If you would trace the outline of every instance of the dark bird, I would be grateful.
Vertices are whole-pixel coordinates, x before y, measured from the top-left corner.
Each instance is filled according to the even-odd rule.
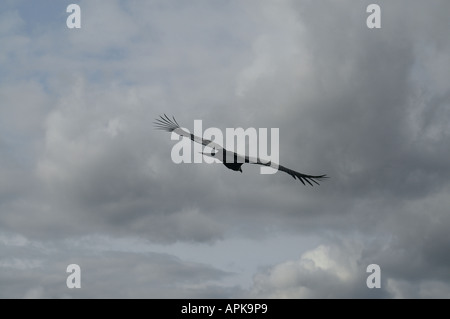
[[[298,178],[306,186],[305,182],[312,186],[313,186],[312,182],[319,185],[318,181],[328,178],[326,175],[308,175],[300,173],[273,162],[269,161],[264,163],[259,157],[255,158],[252,158],[248,156],[243,156],[234,152],[229,151],[220,145],[212,141],[194,135],[182,129],[173,116],[171,120],[170,118],[164,114],[164,116],[160,116],[154,123],[156,128],[170,132],[174,132],[181,136],[189,138],[193,141],[209,147],[213,149],[212,153],[201,153],[203,154],[217,159],[221,162],[228,168],[232,170],[242,172],[242,165],[246,163],[262,165],[277,169],[289,174],[295,179]]]

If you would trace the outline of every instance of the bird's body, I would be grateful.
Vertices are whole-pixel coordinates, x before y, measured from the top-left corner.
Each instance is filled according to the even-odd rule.
[[[305,182],[312,186],[313,186],[312,182],[319,185],[318,181],[328,177],[325,175],[308,175],[297,172],[276,163],[269,161],[262,161],[259,157],[255,158],[247,156],[243,156],[235,152],[230,151],[215,142],[196,136],[182,129],[175,119],[176,118],[170,119],[166,114],[157,119],[155,123],[156,128],[175,133],[181,136],[189,138],[193,141],[213,149],[212,153],[201,153],[214,158],[220,161],[230,170],[242,172],[242,165],[245,163],[256,164],[271,167],[289,174],[295,179],[299,179],[305,186]]]
[[[203,154],[217,159],[221,162],[228,168],[234,171],[240,171],[242,174],[242,170],[241,166],[245,163],[239,162],[238,163],[238,158],[237,153],[234,153],[230,152],[223,148],[221,152],[219,151],[212,153],[201,153]]]
[[[235,171],[238,171],[242,172],[242,168],[240,167],[244,164],[240,163],[231,163],[223,162],[224,165],[228,168]]]

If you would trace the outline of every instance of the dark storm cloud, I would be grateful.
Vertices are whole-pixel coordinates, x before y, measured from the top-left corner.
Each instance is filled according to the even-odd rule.
[[[333,170],[330,174],[336,176],[339,188],[349,195],[373,195],[391,196],[397,199],[410,196],[414,197],[424,195],[440,186],[448,180],[445,158],[449,155],[444,136],[430,149],[425,149],[427,142],[424,138],[415,136],[411,129],[411,114],[423,103],[417,93],[433,89],[413,82],[410,75],[422,62],[417,55],[424,45],[434,46],[433,39],[436,34],[438,39],[444,30],[438,32],[432,27],[417,32],[416,19],[400,11],[402,7],[387,3],[383,4],[383,27],[376,31],[367,29],[359,13],[366,7],[361,4],[352,6],[329,2],[318,5],[298,5],[301,18],[309,32],[305,45],[313,52],[316,74],[310,81],[317,83],[314,91],[316,95],[315,103],[308,107],[307,116],[301,117],[302,112],[293,113],[293,119],[314,123],[312,136],[317,136],[318,146],[314,151],[319,160],[325,156],[328,161],[326,166]],[[441,100],[440,109],[446,108],[445,100]],[[334,13],[325,18],[325,11]],[[400,28],[405,23],[408,27]],[[418,112],[428,112],[424,109]]]
[[[309,211],[304,198],[290,209],[301,214],[301,220],[285,217],[296,229],[317,231],[326,228],[366,231],[373,236],[392,236],[390,241],[380,246],[366,242],[367,248],[360,259],[361,266],[374,262],[382,267],[388,293],[383,297],[414,297],[445,296],[448,292],[436,283],[442,283],[449,274],[448,261],[444,252],[450,245],[449,236],[443,230],[448,223],[446,204],[443,198],[448,190],[448,179],[450,150],[448,145],[449,89],[442,86],[443,77],[430,56],[437,58],[444,68],[449,61],[441,56],[450,50],[449,43],[444,37],[449,26],[441,12],[448,4],[443,2],[424,8],[417,2],[405,4],[381,3],[383,15],[382,30],[367,30],[362,14],[367,4],[352,5],[334,2],[297,2],[297,12],[307,31],[303,44],[314,56],[307,61],[314,64],[315,73],[309,80],[314,89],[305,96],[297,95],[297,107],[289,109],[289,117],[279,134],[290,139],[290,145],[301,145],[304,150],[296,152],[296,147],[290,149],[289,155],[281,155],[280,159],[305,158],[324,168],[332,178],[321,189],[319,194],[307,194],[319,202]],[[347,293],[342,290],[333,292],[333,279],[314,278],[312,274],[303,274],[293,288],[275,286],[268,289],[270,296],[317,296],[370,296],[356,290],[352,283],[339,282],[335,287],[350,289]],[[364,275],[353,276],[355,286],[360,287]],[[424,22],[432,17],[440,17],[436,23]],[[302,214],[305,210],[313,213],[315,217],[311,218]],[[263,283],[271,282],[271,277],[266,275]],[[259,284],[256,280],[254,289],[258,290]],[[285,200],[284,207],[289,210],[289,206]],[[346,257],[352,254],[340,252]],[[423,79],[425,73],[430,81]]]
[[[60,28],[30,35],[24,27],[25,17],[13,9],[4,21],[0,62],[8,84],[0,81],[0,151],[1,229],[44,240],[101,233],[111,236],[139,236],[158,243],[191,242],[211,243],[234,235],[263,238],[280,233],[324,234],[324,248],[338,251],[324,254],[341,267],[311,271],[301,263],[288,268],[297,276],[293,286],[288,287],[264,273],[251,292],[260,289],[265,296],[296,295],[318,297],[332,291],[331,296],[365,295],[359,290],[366,262],[380,263],[388,290],[375,293],[376,297],[407,296],[422,284],[430,294],[448,289],[434,284],[448,276],[448,260],[443,253],[450,244],[445,230],[449,223],[446,207],[450,167],[449,120],[450,99],[448,66],[450,45],[448,38],[450,4],[444,0],[425,3],[418,1],[379,1],[382,11],[382,29],[372,31],[365,26],[367,1],[230,2],[219,10],[216,3],[205,6],[157,6],[135,2],[82,2],[84,27],[75,33]],[[204,119],[204,127],[280,127],[280,164],[305,173],[328,174],[331,178],[318,187],[305,187],[286,174],[260,175],[257,168],[245,165],[243,175],[229,171],[221,165],[191,164],[176,165],[170,159],[171,135],[152,129],[152,120],[162,113],[173,114],[182,125],[192,130],[194,119]],[[366,235],[356,252],[342,243],[354,233]],[[343,239],[340,245],[330,245],[329,233]],[[359,268],[341,261],[346,257],[362,262]],[[119,268],[131,266],[111,258],[109,262]],[[350,267],[355,275],[342,276],[342,267]],[[378,245],[370,244],[377,237],[390,238]],[[8,261],[9,265],[20,268],[20,261]],[[38,285],[31,295],[44,292]]]

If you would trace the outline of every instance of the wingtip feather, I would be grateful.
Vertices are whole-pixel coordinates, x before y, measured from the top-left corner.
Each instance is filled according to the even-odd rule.
[[[176,121],[174,117],[173,118],[173,122],[165,113],[164,115],[160,115],[153,123],[156,129],[164,130],[170,132],[172,132],[181,126],[176,122]]]

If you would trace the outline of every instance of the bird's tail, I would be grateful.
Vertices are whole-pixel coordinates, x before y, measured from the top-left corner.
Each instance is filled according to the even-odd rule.
[[[154,124],[156,129],[159,129],[164,130],[169,132],[173,132],[175,129],[180,128],[180,126],[177,122],[173,116],[171,120],[165,113],[164,116],[161,116],[155,120]]]

